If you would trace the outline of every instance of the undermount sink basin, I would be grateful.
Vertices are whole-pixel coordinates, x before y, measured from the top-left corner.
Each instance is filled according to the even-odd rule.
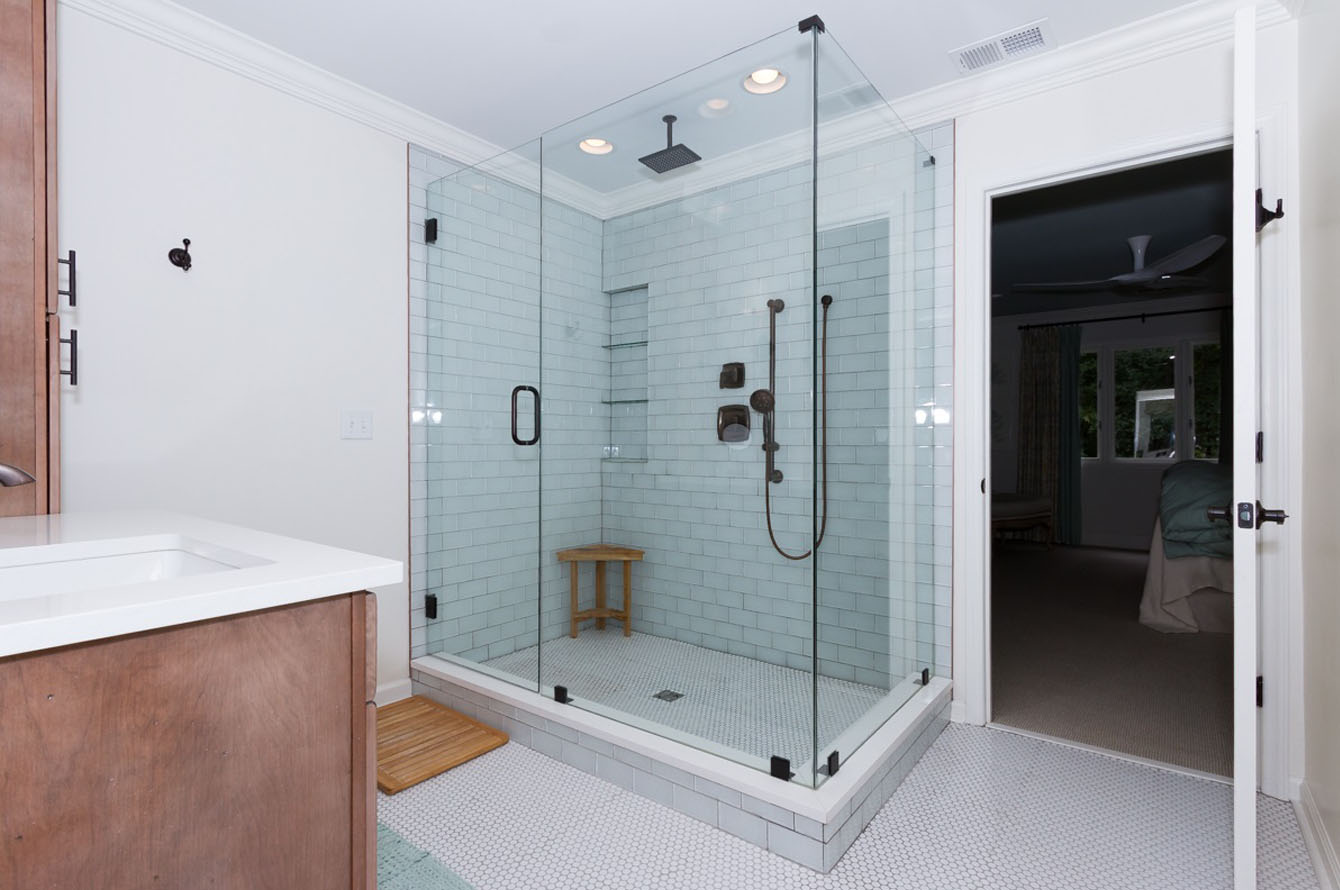
[[[103,540],[0,550],[0,601],[123,586],[210,573],[222,572],[268,564],[267,560],[178,535],[153,535],[141,537]]]

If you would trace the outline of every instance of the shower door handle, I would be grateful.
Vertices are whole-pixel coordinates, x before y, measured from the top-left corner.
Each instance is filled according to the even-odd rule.
[[[528,446],[535,445],[540,439],[540,402],[538,390],[534,387],[527,385],[518,385],[512,390],[511,399],[511,436],[514,443],[521,446]],[[527,440],[521,439],[518,434],[518,400],[519,394],[524,391],[533,395],[533,437]]]

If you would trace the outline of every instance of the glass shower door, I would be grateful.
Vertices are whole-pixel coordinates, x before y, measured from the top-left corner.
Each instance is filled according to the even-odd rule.
[[[436,181],[428,187],[429,216],[438,219],[437,239],[427,245],[426,313],[410,333],[422,350],[412,350],[411,424],[416,492],[415,520],[423,529],[424,592],[436,599],[436,616],[426,609],[426,651],[536,690],[538,669],[536,585],[539,524],[539,451],[541,435],[539,344],[540,250],[538,141]]]
[[[544,134],[544,234],[541,333],[545,431],[541,461],[541,689],[564,686],[572,704],[769,772],[780,757],[800,781],[812,781],[801,766],[813,757],[812,582],[808,559],[782,556],[803,553],[810,539],[813,495],[813,100],[812,41],[794,27]],[[628,624],[613,614],[624,610],[624,578],[630,583]],[[620,550],[573,552],[597,543]]]

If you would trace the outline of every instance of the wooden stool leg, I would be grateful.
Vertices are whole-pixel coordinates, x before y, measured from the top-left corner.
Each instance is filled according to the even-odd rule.
[[[630,636],[631,594],[631,562],[623,561],[623,630],[625,638]]]
[[[601,610],[606,609],[606,565],[604,561],[596,561],[596,609]],[[601,630],[605,629],[606,620],[603,616],[597,618],[596,627]]]
[[[570,637],[575,639],[578,635],[578,624],[577,617],[579,605],[578,600],[579,562],[573,560],[570,564],[570,595],[571,599],[570,612]]]

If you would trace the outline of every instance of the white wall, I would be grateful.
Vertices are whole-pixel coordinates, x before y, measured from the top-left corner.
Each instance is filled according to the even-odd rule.
[[[80,384],[62,398],[63,507],[67,512],[141,506],[168,508],[403,560],[407,557],[406,142],[123,30],[64,5],[59,12],[60,245],[79,254],[79,307],[62,315],[80,334]],[[379,589],[379,683],[408,687],[408,594],[405,584]],[[374,411],[374,439],[342,442],[337,419],[342,407]],[[196,265],[186,274],[168,264],[165,252],[189,236]]]
[[[1340,411],[1334,387],[1340,376],[1340,354],[1334,344],[1340,325],[1340,200],[1340,107],[1333,88],[1340,80],[1340,4],[1331,0],[1308,0],[1299,24],[1300,176],[1297,223],[1301,231],[1304,393],[1303,475],[1306,481],[1300,526],[1304,541],[1305,664],[1303,693],[1306,728],[1305,807],[1312,807],[1313,827],[1324,833],[1322,847],[1329,845],[1330,880],[1340,887],[1340,865],[1335,852],[1340,848],[1340,550],[1336,546],[1340,512],[1340,470],[1334,453],[1340,438]]]
[[[957,117],[957,172],[955,210],[955,394],[961,407],[987,404],[989,355],[989,208],[992,195],[1069,179],[1081,171],[1099,173],[1139,161],[1152,162],[1188,147],[1228,141],[1232,126],[1232,47],[1230,39],[1187,40],[1180,52],[1093,76],[1076,76],[1049,90],[980,108]],[[956,719],[984,723],[989,717],[988,687],[987,510],[980,484],[991,490],[989,432],[986,416],[975,419],[961,409],[955,439],[954,695]],[[1288,114],[1296,98],[1288,65],[1263,64],[1258,67],[1258,108],[1262,116]],[[1261,31],[1258,52],[1261,60],[1293,58],[1296,24],[1287,22]],[[1278,289],[1272,307],[1288,302]],[[1262,151],[1263,170],[1275,162]],[[1281,607],[1288,591],[1266,608]],[[1225,35],[1232,12],[1224,10]]]

